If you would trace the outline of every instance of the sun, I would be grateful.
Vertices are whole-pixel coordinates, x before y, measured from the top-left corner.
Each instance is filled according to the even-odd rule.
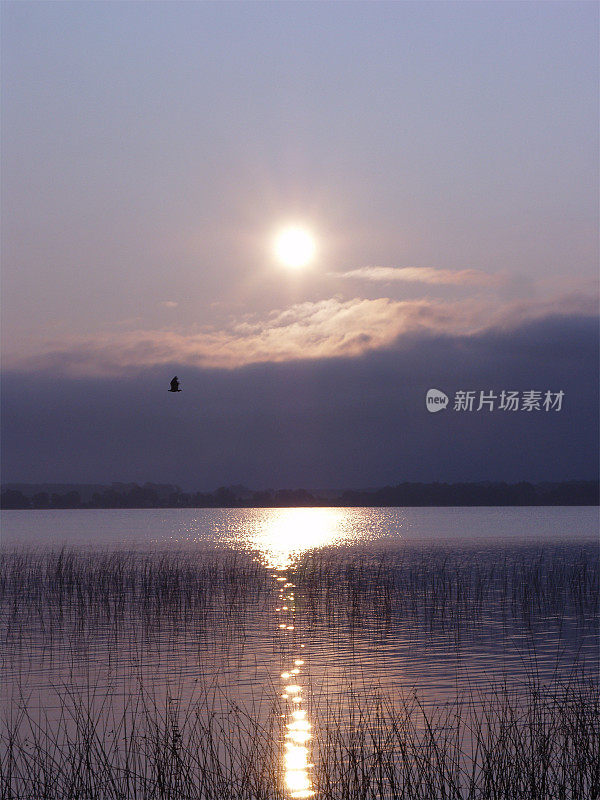
[[[284,265],[290,268],[296,269],[301,268],[309,264],[313,259],[316,249],[315,239],[309,231],[301,227],[295,226],[291,226],[283,229],[276,235],[274,242],[274,249],[277,259]]]

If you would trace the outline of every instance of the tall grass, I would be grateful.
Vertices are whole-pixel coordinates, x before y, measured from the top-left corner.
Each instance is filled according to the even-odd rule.
[[[354,688],[343,698],[314,697],[310,711],[313,724],[313,784],[317,797],[344,800],[356,798],[405,798],[409,800],[440,798],[583,800],[597,798],[600,785],[600,698],[597,688],[580,676],[575,681],[543,688],[532,684],[523,696],[504,687],[482,698],[467,694],[451,705],[428,709],[415,697],[367,696]],[[110,702],[72,691],[61,694],[58,721],[50,724],[43,714],[35,715],[24,702],[14,708],[1,733],[0,788],[2,798],[54,798],[64,800],[132,800],[136,798],[236,800],[285,797],[282,764],[282,716],[277,695],[261,699],[270,713],[233,702],[215,689],[187,701],[179,696],[158,700],[141,686],[117,715]]]
[[[65,549],[59,552],[19,551],[0,553],[0,611],[1,631],[0,693],[8,700],[0,725],[0,797],[57,800],[220,799],[285,798],[283,749],[286,708],[275,686],[255,686],[242,697],[229,688],[223,670],[232,656],[228,648],[242,648],[256,617],[273,618],[278,586],[257,554],[225,551],[90,552]],[[521,680],[463,690],[436,703],[403,685],[393,689],[349,680],[332,691],[316,683],[307,687],[307,712],[312,725],[312,784],[318,798],[359,798],[483,800],[593,800],[600,797],[600,699],[597,661],[581,661],[542,680],[534,658],[525,654]],[[294,584],[294,626],[303,631],[319,626],[334,640],[351,638],[360,631],[384,631],[389,638],[411,627],[426,641],[431,629],[451,631],[460,650],[462,635],[477,635],[477,623],[493,619],[543,634],[550,620],[556,629],[568,624],[583,636],[597,637],[599,579],[598,548],[592,545],[573,547],[520,547],[507,552],[408,547],[401,551],[322,550],[304,555],[287,575]],[[164,682],[152,661],[158,652],[172,651],[181,669],[188,655],[179,648],[198,642],[194,691],[185,676]],[[274,649],[290,647],[270,623]],[[49,670],[40,694],[36,682],[39,668]],[[119,677],[111,665],[120,658],[127,675]],[[201,670],[207,658],[216,669]]]
[[[501,550],[485,552],[470,550],[443,550],[436,546],[368,554],[363,550],[326,549],[304,555],[292,571],[297,591],[298,610],[307,615],[337,617],[360,624],[366,614],[385,620],[405,613],[438,620],[471,619],[497,609],[506,617],[518,619],[567,614],[583,623],[598,616],[600,596],[600,565],[597,545],[575,547],[517,548],[508,555]],[[28,551],[0,553],[0,612],[5,626],[21,623],[55,626],[74,619],[91,628],[101,621],[116,625],[123,621],[144,619],[155,625],[174,617],[179,627],[191,619],[197,620],[216,606],[223,615],[234,614],[237,620],[245,610],[269,609],[276,588],[257,554],[215,550],[196,552],[84,552],[64,549],[59,552]]]

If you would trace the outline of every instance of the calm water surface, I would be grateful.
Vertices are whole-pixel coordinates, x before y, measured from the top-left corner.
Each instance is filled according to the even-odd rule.
[[[328,545],[369,544],[400,544],[406,541],[459,542],[476,539],[513,542],[536,541],[572,542],[579,541],[598,541],[598,509],[590,507],[527,507],[483,508],[454,508],[204,509],[103,510],[1,511],[1,543],[4,548],[27,545],[44,546],[78,545],[107,546],[187,545],[203,543],[220,543],[235,548],[254,546],[268,549],[276,546],[285,552],[300,553],[312,548]]]
[[[75,552],[87,571],[117,551],[140,571],[148,558],[172,566],[180,558],[177,580],[195,565],[218,564],[224,553],[239,554],[242,564],[255,564],[250,588],[219,572],[219,591],[198,618],[192,605],[167,605],[170,573],[166,569],[159,605],[133,608],[106,608],[103,612],[81,593],[68,604],[32,611],[32,579],[3,600],[2,615],[8,630],[0,666],[0,698],[9,706],[25,702],[51,719],[63,692],[93,687],[94,702],[126,703],[139,685],[150,686],[157,698],[186,705],[210,686],[230,702],[245,703],[259,717],[272,711],[267,698],[278,697],[286,723],[286,779],[290,797],[311,797],[310,761],[311,718],[316,707],[347,696],[349,686],[372,698],[381,692],[404,698],[416,694],[426,706],[454,702],[461,692],[484,694],[507,682],[518,689],[534,676],[542,681],[571,674],[575,668],[599,676],[597,611],[578,598],[575,583],[598,567],[598,515],[594,508],[486,508],[402,509],[318,508],[292,509],[3,511],[2,516],[2,549],[5,554],[26,551],[34,554],[23,571],[33,572],[48,550]]]

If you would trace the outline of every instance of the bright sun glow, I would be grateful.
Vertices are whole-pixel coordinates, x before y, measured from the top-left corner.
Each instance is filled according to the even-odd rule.
[[[288,227],[279,232],[275,239],[274,247],[276,256],[281,263],[286,266],[294,269],[306,266],[314,257],[316,246],[313,236],[306,230],[300,227]]]
[[[283,508],[270,511],[268,516],[248,540],[252,549],[259,551],[264,564],[273,569],[282,571],[294,567],[299,555],[309,549],[321,547],[344,541],[348,534],[348,530],[343,523],[349,518],[341,508]],[[281,586],[285,588],[286,584],[282,581]],[[291,675],[298,671],[292,670]],[[290,672],[284,674],[289,677]]]

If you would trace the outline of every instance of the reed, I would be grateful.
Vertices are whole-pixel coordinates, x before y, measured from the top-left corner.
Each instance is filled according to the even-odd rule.
[[[597,544],[573,547],[516,547],[509,556],[501,550],[489,552],[481,559],[481,551],[415,547],[369,554],[362,550],[323,550],[304,554],[291,571],[304,614],[339,616],[351,622],[368,613],[384,619],[408,613],[439,620],[477,616],[495,606],[507,617],[520,618],[567,613],[584,622],[598,615],[600,592],[600,562]],[[225,614],[269,606],[275,589],[268,569],[261,563],[259,554],[214,550],[195,552],[85,552],[64,549],[59,552],[22,551],[0,553],[0,610],[5,624],[13,620],[52,621],[81,618],[83,624],[93,624],[102,619],[113,624],[143,614],[158,621],[175,615],[180,625],[216,606]]]
[[[9,701],[0,723],[0,798],[61,800],[236,799],[287,798],[282,753],[286,710],[276,687],[266,683],[241,697],[228,685],[225,670],[238,662],[257,618],[272,621],[278,586],[258,553],[220,550],[151,552],[56,550],[0,552],[0,609],[2,653],[0,690]],[[295,584],[294,626],[307,631],[318,628],[349,647],[358,635],[396,636],[401,624],[424,644],[433,631],[458,650],[486,624],[531,632],[521,680],[464,689],[436,703],[418,691],[373,685],[367,680],[348,679],[333,692],[321,683],[307,686],[307,712],[312,725],[312,784],[317,797],[326,799],[485,800],[593,800],[600,797],[600,698],[597,663],[582,660],[543,679],[537,667],[535,645],[549,624],[596,638],[600,571],[597,545],[529,546],[485,551],[416,545],[397,550],[323,549],[302,555],[286,574]],[[45,687],[42,701],[34,695],[31,671],[59,663],[61,680]],[[177,653],[181,672],[164,681],[154,659],[162,653]],[[289,647],[269,622],[274,654]],[[188,661],[197,675],[190,691]],[[98,655],[102,658],[101,676],[95,666]]]
[[[501,687],[483,697],[465,694],[451,704],[429,709],[418,697],[368,696],[355,686],[343,697],[314,697],[311,706],[314,733],[312,782],[317,797],[333,800],[369,798],[516,800],[590,799],[598,797],[600,762],[600,696],[597,688],[580,676],[568,683],[542,687],[532,683],[525,694]],[[241,706],[216,688],[188,700],[172,695],[161,701],[141,686],[119,713],[105,700],[99,704],[93,694],[71,691],[60,693],[58,722],[50,724],[43,714],[34,715],[24,700],[13,709],[1,732],[0,789],[2,798],[54,798],[62,800],[132,800],[139,798],[194,800],[217,798],[236,800],[286,797],[282,764],[282,720],[278,696],[261,696],[262,708]]]

